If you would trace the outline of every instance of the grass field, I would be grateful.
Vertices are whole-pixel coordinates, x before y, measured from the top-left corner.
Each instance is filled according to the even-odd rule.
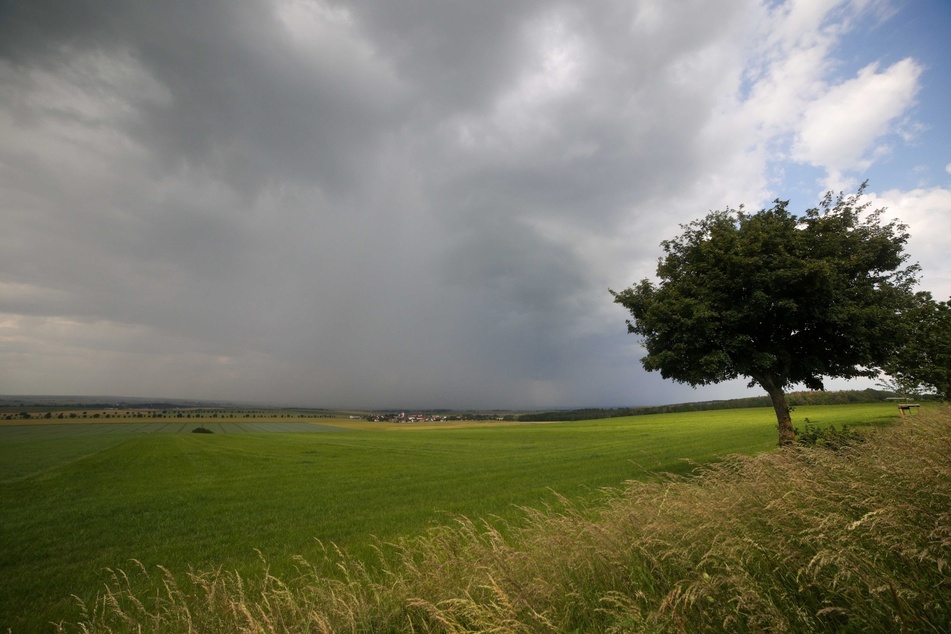
[[[150,570],[159,564],[175,572],[216,567],[241,571],[257,565],[260,553],[278,574],[291,571],[294,554],[320,560],[320,543],[337,545],[361,557],[370,555],[375,540],[391,541],[448,521],[449,516],[516,518],[522,508],[558,503],[558,494],[577,501],[601,489],[659,471],[681,473],[730,453],[754,453],[770,449],[777,443],[772,410],[752,409],[648,416],[571,423],[529,424],[376,425],[343,419],[320,419],[318,428],[328,433],[268,432],[260,426],[289,424],[265,420],[222,422],[216,434],[158,432],[137,420],[126,424],[1,426],[0,435],[0,630],[49,631],[48,623],[76,617],[72,593],[89,600],[102,588],[107,568],[128,567],[134,558]],[[795,424],[885,424],[897,418],[893,404],[799,407],[794,414]]]

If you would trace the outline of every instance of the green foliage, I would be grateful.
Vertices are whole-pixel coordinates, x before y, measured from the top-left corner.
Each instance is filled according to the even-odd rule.
[[[866,436],[852,429],[846,424],[837,429],[833,424],[825,428],[812,424],[810,420],[806,418],[804,430],[796,429],[797,444],[804,447],[820,447],[838,450],[865,442]]]
[[[914,393],[925,390],[932,391],[945,401],[951,400],[951,302],[934,302],[929,293],[920,293],[915,296],[911,306],[905,312],[906,335],[903,344],[885,366],[884,371],[904,393]]]
[[[899,314],[907,305],[919,267],[905,264],[906,227],[896,222],[882,223],[883,210],[869,211],[867,204],[860,204],[862,189],[853,196],[826,196],[819,206],[798,217],[787,209],[788,201],[775,201],[774,207],[754,213],[730,209],[714,212],[683,227],[684,234],[662,243],[664,254],[657,267],[658,285],[646,279],[630,289],[611,293],[632,315],[627,330],[641,337],[647,354],[641,361],[646,370],[660,372],[663,377],[696,386],[746,377],[769,392],[780,424],[781,443],[793,440],[782,436],[784,428],[792,432],[783,393],[798,383],[812,390],[823,390],[823,377],[872,377],[898,346],[903,334]]]

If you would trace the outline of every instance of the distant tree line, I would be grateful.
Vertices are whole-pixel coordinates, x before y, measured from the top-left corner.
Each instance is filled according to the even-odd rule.
[[[655,406],[607,408],[591,408],[531,413],[518,416],[518,421],[529,422],[587,420],[642,415],[728,409],[772,407],[770,396],[756,396],[737,399],[696,402]],[[793,392],[787,395],[788,404],[792,407],[808,405],[826,405],[877,402],[896,396],[895,392],[871,389],[859,390],[833,391],[809,391]]]
[[[26,409],[15,411],[0,412],[0,420],[66,419],[116,419],[143,418],[154,419],[175,418],[179,419],[224,418],[232,419],[237,418],[243,419],[250,418],[297,418],[301,419],[332,418],[332,414],[287,412],[270,412],[266,410],[235,410],[229,411],[221,409],[191,409],[183,410],[175,409],[122,411],[114,410],[90,412],[86,411],[61,411],[54,413],[51,409],[45,412]]]

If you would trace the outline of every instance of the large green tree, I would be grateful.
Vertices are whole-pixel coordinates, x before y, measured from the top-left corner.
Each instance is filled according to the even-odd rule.
[[[914,390],[927,390],[935,393],[944,401],[951,401],[951,301],[935,302],[929,293],[918,293],[912,307],[906,311],[905,323],[907,330],[904,345],[898,349],[892,360],[883,369],[898,385],[907,386]]]
[[[788,201],[774,201],[774,206],[751,214],[741,209],[716,211],[683,227],[682,235],[661,243],[664,253],[657,267],[658,284],[646,279],[622,292],[610,291],[617,302],[629,310],[628,331],[641,336],[648,355],[641,360],[646,370],[659,371],[664,378],[696,386],[745,377],[768,392],[777,417],[780,446],[796,442],[785,392],[798,383],[815,390],[823,390],[823,378],[873,377],[903,342],[902,314],[912,297],[918,266],[908,264],[904,248],[909,236],[906,227],[896,221],[883,222],[884,209],[873,211],[859,201],[865,186],[850,196],[827,194],[818,207],[796,216],[788,210]]]

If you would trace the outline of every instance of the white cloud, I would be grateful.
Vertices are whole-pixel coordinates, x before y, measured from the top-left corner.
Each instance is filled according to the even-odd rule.
[[[823,167],[833,173],[867,169],[878,153],[887,149],[879,143],[882,137],[893,131],[892,124],[913,105],[918,90],[922,67],[913,59],[907,58],[880,72],[877,63],[870,64],[859,71],[858,76],[831,88],[817,99],[807,104],[793,149],[793,159]]]
[[[916,261],[922,266],[921,288],[930,292],[940,301],[951,297],[951,273],[948,262],[948,238],[951,234],[951,189],[936,187],[908,191],[890,190],[868,196],[874,208],[887,207],[886,218],[898,218],[908,226],[910,237],[907,250],[912,261]]]
[[[823,188],[851,189],[863,178],[862,172],[891,153],[891,142],[909,143],[923,127],[907,117],[919,90],[923,65],[908,57],[880,71],[878,62],[872,60],[852,77],[843,76],[844,61],[836,58],[842,43],[864,23],[878,24],[893,11],[884,0],[861,0],[833,2],[798,0],[775,4],[760,22],[759,36],[751,42],[744,72],[744,93],[728,113],[739,136],[746,139],[747,156],[764,168],[781,174],[783,161],[793,161],[824,170]]]

